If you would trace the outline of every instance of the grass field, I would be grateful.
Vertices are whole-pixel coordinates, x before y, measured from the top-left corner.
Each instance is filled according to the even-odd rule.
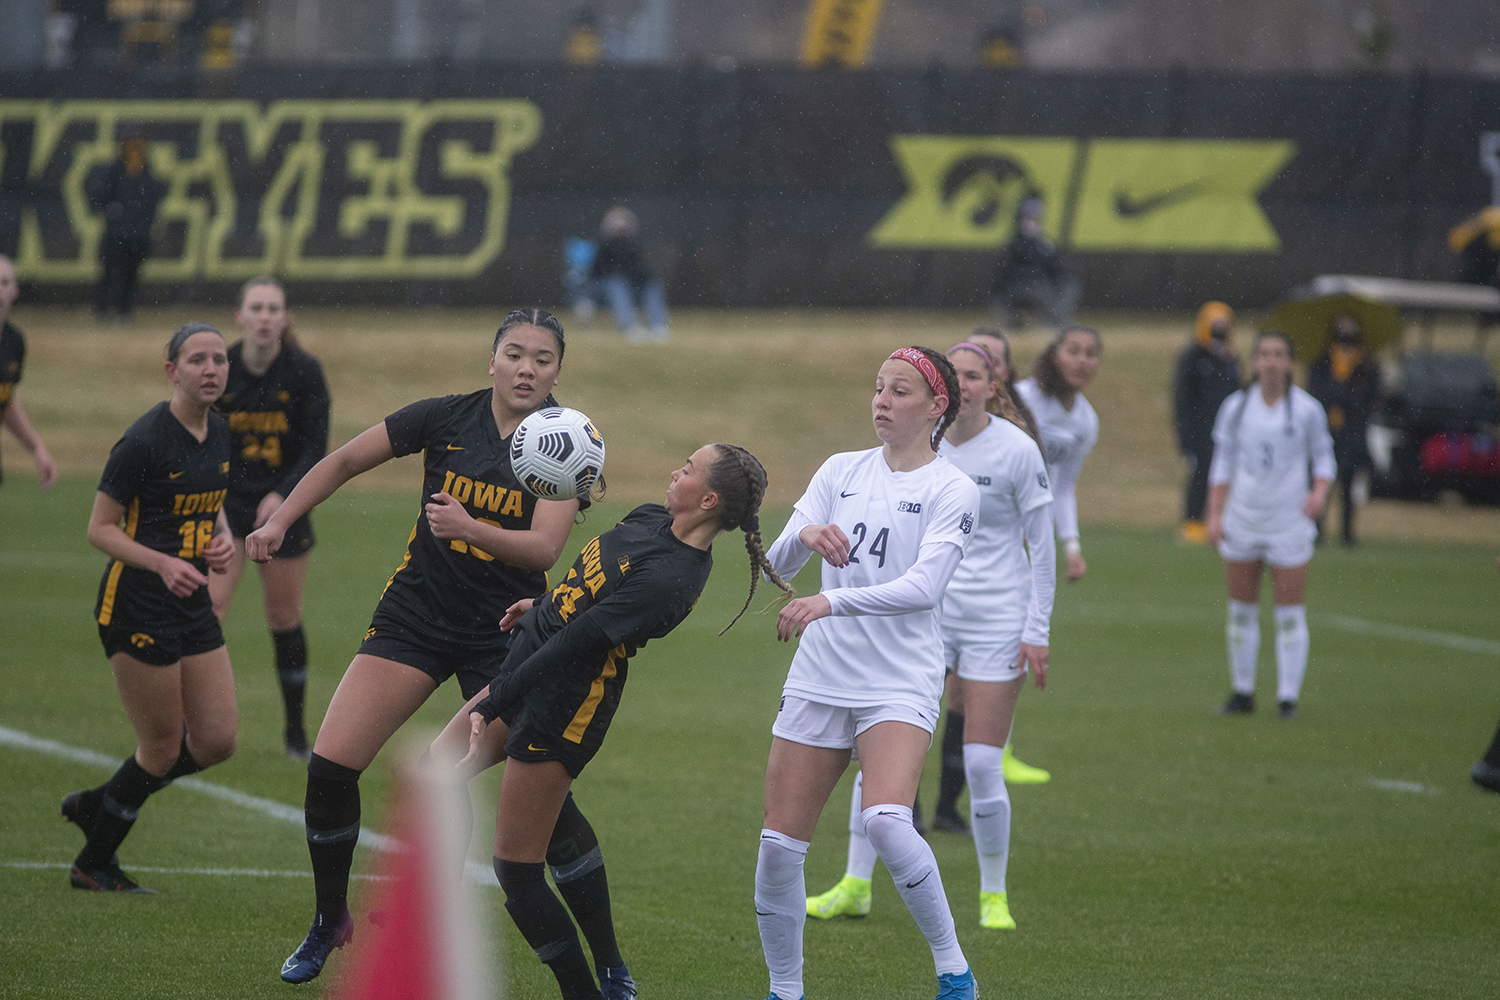
[[[1500,991],[1500,798],[1474,789],[1466,774],[1495,727],[1500,645],[1494,511],[1394,507],[1386,525],[1371,511],[1371,534],[1422,536],[1318,553],[1308,599],[1314,649],[1300,719],[1219,719],[1211,713],[1225,692],[1221,568],[1212,552],[1172,544],[1177,469],[1154,414],[1178,330],[1141,328],[1112,338],[1095,400],[1107,429],[1081,487],[1090,576],[1059,593],[1049,691],[1023,697],[1015,736],[1022,757],[1054,771],[1050,786],[1016,789],[1010,884],[1019,931],[998,935],[977,929],[977,870],[969,839],[933,835],[961,938],[986,997],[1493,997]],[[577,796],[604,839],[623,950],[647,998],[765,996],[751,892],[768,732],[791,649],[776,644],[769,617],[752,615],[716,639],[742,600],[747,574],[739,544],[725,538],[705,599],[676,633],[642,652],[607,747],[578,783]],[[102,781],[108,770],[0,740],[0,997],[284,996],[277,968],[306,930],[313,894],[307,877],[145,872],[143,868],[306,871],[301,827],[182,786],[153,797],[122,854],[157,897],[95,897],[67,889],[65,871],[80,838],[54,815],[62,793]],[[611,500],[574,531],[565,560],[639,499],[651,499],[688,446],[730,436],[763,455],[777,485],[766,531],[778,526],[808,473],[829,450],[866,445],[863,410],[872,360],[897,343],[942,339],[970,318],[945,318],[942,335],[919,336],[911,317],[749,319],[705,316],[683,329],[675,350],[630,352],[602,333],[572,335],[564,383],[610,438]],[[120,428],[162,394],[151,376],[168,321],[117,332],[74,327],[67,312],[17,315],[33,346],[23,398],[69,474],[51,494],[39,494],[10,442],[0,508],[0,727],[122,759],[133,743],[88,616],[104,560],[82,538],[98,466]],[[409,463],[321,507],[306,606],[313,665],[309,715],[320,717],[416,515],[416,471]],[[327,315],[304,320],[307,339],[329,364],[340,441],[410,398],[483,384],[484,316],[431,316],[431,335],[413,347],[394,318],[369,317],[364,333]],[[879,874],[871,918],[807,927],[809,998],[930,997],[931,960],[886,876]],[[301,810],[303,769],[280,753],[280,708],[254,575],[248,574],[225,630],[240,686],[240,753],[203,779]],[[498,890],[486,895],[511,998],[553,998],[557,990],[503,915]],[[806,867],[813,892],[842,873],[848,778],[827,808]],[[394,744],[363,779],[366,826],[381,830]],[[444,687],[409,727],[414,739],[450,717],[459,696]],[[486,859],[494,781],[478,782],[474,858]],[[1262,645],[1262,695],[1273,669],[1269,642]]]

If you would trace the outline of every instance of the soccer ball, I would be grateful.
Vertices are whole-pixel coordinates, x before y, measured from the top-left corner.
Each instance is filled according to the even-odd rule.
[[[510,450],[512,470],[525,489],[540,499],[565,500],[583,497],[599,479],[605,458],[605,447],[602,437],[590,419],[580,411],[562,407],[547,407],[532,413],[523,419],[512,436]]]

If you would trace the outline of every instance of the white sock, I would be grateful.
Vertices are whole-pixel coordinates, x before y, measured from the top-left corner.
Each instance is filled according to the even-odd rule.
[[[772,992],[785,1000],[800,1000],[803,996],[803,928],[806,917],[804,862],[810,844],[769,829],[762,829],[755,878],[755,910]]]
[[[856,776],[851,797],[849,828],[850,834],[846,874],[867,881],[872,880],[877,857],[876,850],[865,833],[865,826],[862,814],[862,770]]]
[[[1238,601],[1232,599],[1228,601],[1227,643],[1233,692],[1252,696],[1255,689],[1255,678],[1260,639],[1259,604]]]
[[[1310,644],[1304,605],[1277,606],[1275,610],[1276,634],[1276,654],[1278,678],[1278,701],[1297,702],[1305,674]]]
[[[1004,892],[1010,834],[1011,805],[1003,775],[1003,748],[979,743],[970,743],[963,746],[965,776],[970,789],[970,818],[980,872],[980,888],[982,892]]]
[[[929,846],[914,830],[911,808],[885,803],[867,808],[862,813],[867,834],[892,877],[898,891],[932,950],[937,975],[963,972],[969,967],[957,940],[954,922],[946,898],[936,860]]]

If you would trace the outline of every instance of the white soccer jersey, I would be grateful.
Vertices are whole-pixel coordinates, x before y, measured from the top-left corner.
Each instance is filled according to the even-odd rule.
[[[980,492],[979,524],[972,541],[943,598],[942,624],[981,624],[996,631],[1020,631],[1027,620],[1031,592],[1031,566],[1024,544],[1024,515],[1053,501],[1042,453],[1030,436],[1006,419],[992,416],[988,425],[979,434],[957,446],[944,439],[939,452],[975,482]],[[1027,637],[1028,642],[1046,643],[1046,619],[1050,617],[1051,599],[1042,618],[1040,636]]]
[[[803,631],[783,692],[820,703],[850,707],[902,703],[936,712],[945,674],[937,604],[972,536],[979,506],[978,487],[942,456],[912,472],[892,472],[879,449],[832,455],[815,474],[790,521],[766,555],[779,574],[789,579],[812,555],[797,536],[807,524],[837,524],[851,542],[850,564],[840,569],[823,562],[820,592],[829,599],[834,615],[813,622]]]
[[[1072,410],[1065,408],[1059,400],[1043,393],[1033,377],[1017,383],[1016,389],[1036,419],[1043,453],[1050,473],[1054,503],[1053,513],[1058,537],[1065,541],[1079,537],[1075,487],[1084,461],[1097,441],[1099,426],[1097,414],[1082,394],[1076,394]]]
[[[1211,485],[1229,484],[1229,496],[1223,516],[1226,534],[1268,537],[1310,528],[1313,523],[1300,510],[1310,490],[1309,467],[1314,478],[1334,479],[1336,468],[1324,409],[1311,395],[1295,386],[1273,407],[1267,406],[1259,385],[1229,395],[1219,409],[1214,426],[1214,452],[1209,479]]]

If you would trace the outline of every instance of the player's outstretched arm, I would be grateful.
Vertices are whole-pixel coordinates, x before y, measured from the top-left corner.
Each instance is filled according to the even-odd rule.
[[[50,490],[57,480],[58,474],[54,461],[31,423],[19,398],[12,398],[11,404],[5,408],[2,422],[33,457],[37,467],[41,489],[45,491]]]
[[[247,537],[247,555],[254,561],[265,562],[276,552],[288,527],[300,517],[325,500],[350,479],[391,459],[394,455],[386,425],[382,420],[318,462],[301,480],[265,524]]]

